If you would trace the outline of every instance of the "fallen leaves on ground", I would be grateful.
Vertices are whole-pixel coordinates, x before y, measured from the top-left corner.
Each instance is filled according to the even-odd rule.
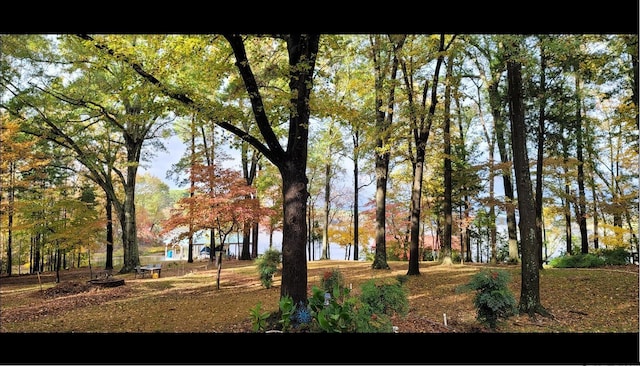
[[[163,264],[162,278],[135,278],[133,274],[114,274],[115,278],[124,279],[124,285],[115,287],[101,287],[89,282],[90,274],[87,269],[72,269],[61,273],[61,283],[55,283],[54,273],[5,277],[0,278],[0,332],[207,332],[244,333],[253,332],[250,311],[259,301],[265,311],[276,312],[280,295],[280,278],[277,274],[270,289],[262,287],[253,261],[226,261],[221,272],[220,289],[216,286],[217,269],[209,263],[197,262],[190,264]],[[541,271],[540,280],[541,304],[552,313],[551,317],[517,315],[500,322],[495,332],[638,332],[638,265],[629,265],[592,269],[546,269]],[[494,332],[477,322],[473,304],[473,293],[459,293],[455,288],[469,281],[471,276],[487,266],[471,264],[442,266],[434,262],[421,262],[420,276],[408,276],[407,285],[410,309],[405,317],[395,316],[392,321],[400,333],[465,333]],[[326,260],[308,262],[308,288],[319,284],[324,272],[334,268],[339,269],[355,295],[365,280],[406,275],[407,262],[390,262],[390,270],[373,270],[370,263]],[[520,290],[520,270],[518,266],[497,265],[511,274],[509,286],[518,301]]]

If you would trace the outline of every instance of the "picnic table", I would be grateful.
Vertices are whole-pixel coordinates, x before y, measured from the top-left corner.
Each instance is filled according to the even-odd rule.
[[[159,278],[161,274],[161,264],[149,264],[151,265],[140,266],[136,266],[135,269],[136,270],[135,275],[136,279],[139,274],[142,278],[145,278],[146,274],[150,274],[151,278],[153,275],[157,270],[158,276]]]

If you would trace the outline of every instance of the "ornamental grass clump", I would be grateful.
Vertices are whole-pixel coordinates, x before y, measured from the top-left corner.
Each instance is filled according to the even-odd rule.
[[[515,298],[507,285],[509,281],[509,275],[506,271],[492,270],[483,270],[472,277],[470,282],[457,288],[458,292],[476,291],[476,295],[473,302],[477,312],[477,320],[484,325],[488,325],[491,329],[495,329],[499,320],[507,318],[517,313],[517,306]]]

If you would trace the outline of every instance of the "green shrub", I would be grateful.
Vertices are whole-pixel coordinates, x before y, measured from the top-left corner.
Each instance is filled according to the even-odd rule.
[[[403,285],[406,280],[406,276],[397,276],[397,282],[387,282],[377,283],[373,279],[365,282],[361,287],[361,293],[359,297],[359,305],[356,320],[356,327],[358,332],[372,333],[373,332],[392,332],[393,328],[391,318],[394,314],[404,316],[408,313],[409,308],[407,292]]]
[[[630,263],[630,253],[624,248],[605,249],[597,249],[592,253],[582,254],[584,253],[579,253],[571,255],[569,254],[554,258],[549,263],[551,267],[560,268],[589,268],[600,267],[606,265],[624,265]],[[580,250],[576,247],[576,251]]]
[[[422,260],[425,261],[433,261],[437,260],[437,254],[434,250],[430,249],[425,249],[422,253]]]
[[[407,293],[401,282],[389,283],[376,283],[373,279],[365,282],[361,287],[360,299],[363,303],[368,305],[373,313],[391,315],[397,314],[403,316],[407,314],[409,307]]]
[[[590,253],[586,254],[579,253],[571,255],[567,254],[562,256],[554,258],[550,261],[549,266],[557,268],[590,268],[603,266],[605,263],[604,259],[594,254]]]
[[[517,313],[517,308],[516,301],[512,293],[507,286],[509,280],[509,276],[508,272],[496,270],[482,270],[471,278],[470,282],[457,288],[458,292],[475,291],[474,303],[477,313],[477,320],[493,329],[496,328],[498,320],[507,318]]]
[[[261,283],[265,288],[270,288],[272,284],[274,274],[276,273],[280,264],[282,260],[281,256],[281,252],[275,249],[270,248],[257,258],[256,262]]]
[[[599,249],[595,252],[604,260],[604,265],[625,265],[630,263],[630,253],[624,248],[615,248],[613,249]]]
[[[462,258],[460,251],[456,250],[452,250],[451,253],[451,258],[452,262],[456,263],[460,263]]]

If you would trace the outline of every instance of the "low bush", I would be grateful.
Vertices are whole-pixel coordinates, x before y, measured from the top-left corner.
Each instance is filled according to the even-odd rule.
[[[270,288],[272,284],[273,280],[273,276],[277,273],[279,266],[282,260],[281,252],[275,249],[270,248],[261,255],[256,259],[256,263],[258,270],[260,280],[262,285],[266,288]]]
[[[599,267],[605,265],[605,260],[599,256],[591,253],[584,254],[580,253],[571,255],[567,254],[559,257],[553,258],[549,263],[550,266],[556,268],[586,268]]]
[[[565,254],[559,257],[553,258],[549,263],[550,267],[561,268],[590,268],[599,267],[607,265],[625,265],[630,263],[630,253],[624,248],[616,248],[612,249],[602,248],[586,254],[582,253],[570,254]]]
[[[595,254],[599,255],[604,261],[604,265],[625,265],[630,263],[630,253],[624,248],[605,249],[598,249]]]
[[[396,282],[387,282],[377,283],[373,280],[366,281],[361,287],[361,293],[359,297],[359,310],[356,317],[356,327],[358,332],[391,332],[393,329],[391,318],[394,315],[406,316],[409,310],[409,306],[406,288],[403,287],[404,277],[399,277]]]
[[[508,272],[497,270],[483,270],[471,277],[470,282],[457,288],[458,292],[476,291],[476,295],[474,298],[474,306],[477,312],[476,319],[481,323],[487,325],[492,329],[496,329],[499,319],[505,319],[517,313],[517,304],[515,298],[507,285],[509,281],[509,276]]]

